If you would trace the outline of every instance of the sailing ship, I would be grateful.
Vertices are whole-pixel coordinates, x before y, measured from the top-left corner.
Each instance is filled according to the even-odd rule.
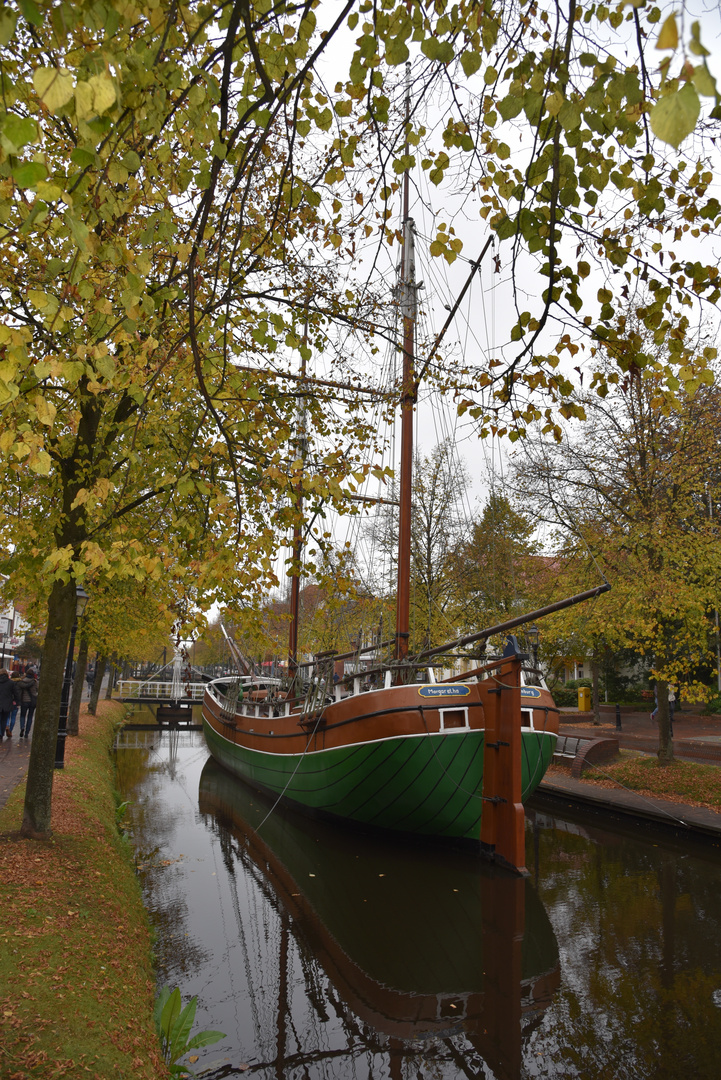
[[[404,177],[404,223],[400,281],[396,295],[403,323],[396,631],[393,640],[374,646],[371,666],[333,681],[334,665],[342,660],[360,661],[362,653],[319,655],[310,672],[297,662],[298,571],[291,576],[290,691],[271,681],[255,679],[240,662],[238,677],[210,682],[203,698],[203,727],[211,755],[237,776],[303,807],[367,826],[456,840],[479,840],[483,804],[510,801],[496,792],[484,792],[484,762],[490,748],[515,755],[517,748],[501,737],[486,741],[487,717],[497,704],[493,697],[514,684],[515,729],[521,732],[521,802],[537,788],[552,758],[558,731],[558,712],[543,679],[514,674],[512,662],[523,655],[514,636],[510,638],[505,656],[459,675],[436,681],[434,658],[474,644],[484,647],[489,638],[606,591],[608,584],[413,656],[409,656],[413,421],[419,378],[414,365],[417,295],[414,224],[409,214],[409,174]],[[383,647],[393,646],[393,658],[385,665],[377,658]],[[300,534],[297,530],[293,542],[293,565],[298,566]],[[507,770],[499,756],[495,776]],[[437,338],[421,374],[438,344]]]

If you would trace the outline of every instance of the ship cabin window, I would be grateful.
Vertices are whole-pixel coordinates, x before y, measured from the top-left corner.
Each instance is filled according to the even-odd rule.
[[[522,723],[522,727],[525,727],[533,729],[534,726],[533,721],[533,714],[532,710],[528,709],[522,709],[521,712]]]
[[[469,725],[468,722],[468,708],[449,708],[445,709],[440,709],[440,731],[448,730],[467,729]]]

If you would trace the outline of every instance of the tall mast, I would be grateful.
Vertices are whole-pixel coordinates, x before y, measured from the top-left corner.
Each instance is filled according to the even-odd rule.
[[[411,516],[412,504],[413,416],[416,397],[414,370],[415,325],[417,304],[415,275],[414,224],[409,215],[409,176],[406,170],[403,185],[403,244],[399,295],[403,324],[403,356],[401,420],[400,500],[395,653],[396,660],[403,660],[407,656],[409,643],[410,603]],[[410,64],[406,64],[406,94],[405,109],[406,131],[405,156],[410,152],[408,136],[410,124]]]
[[[298,632],[299,610],[300,568],[302,553],[302,526],[303,480],[301,468],[301,476],[296,487],[295,504],[298,516],[302,519],[294,526],[293,535],[291,577],[290,614],[288,657],[288,674],[292,679],[296,676],[298,664]],[[301,397],[301,403],[298,410],[298,423],[296,443],[298,456],[304,464],[307,450],[305,407]],[[308,323],[306,318],[301,356],[301,379],[298,392],[302,395],[306,368],[306,353],[308,330]]]

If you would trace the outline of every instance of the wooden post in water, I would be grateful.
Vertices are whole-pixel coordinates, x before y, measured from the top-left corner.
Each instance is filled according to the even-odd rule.
[[[523,947],[525,928],[525,907],[526,883],[519,877],[509,877],[495,879],[483,895],[482,918],[484,978],[484,1025],[487,1034],[483,1041],[470,1038],[500,1080],[517,1080],[521,1077],[523,1049],[522,1039]]]
[[[516,648],[516,639],[511,637],[510,653],[493,676],[487,680],[488,690],[484,697],[485,727],[483,787],[483,807],[481,821],[481,847],[486,854],[524,876],[528,874],[525,864],[525,816],[522,800],[521,668],[521,657]]]

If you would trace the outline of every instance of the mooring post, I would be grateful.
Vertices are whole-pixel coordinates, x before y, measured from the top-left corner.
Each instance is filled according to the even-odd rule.
[[[620,731],[622,730],[621,715],[620,704],[616,703],[615,709],[616,721],[615,726],[616,730]]]
[[[481,848],[485,854],[523,875],[528,875],[525,863],[525,816],[522,799],[521,665],[522,657],[515,637],[511,636],[504,655],[504,660],[495,675],[487,680],[488,690],[484,699],[485,729],[483,791],[483,807],[481,821]]]

